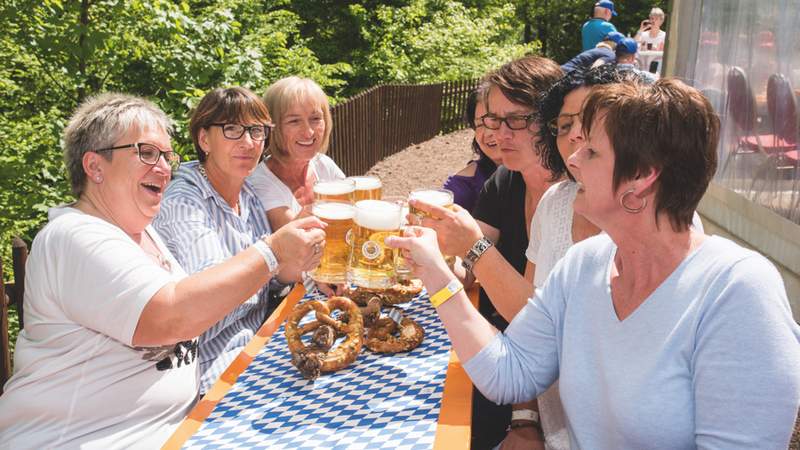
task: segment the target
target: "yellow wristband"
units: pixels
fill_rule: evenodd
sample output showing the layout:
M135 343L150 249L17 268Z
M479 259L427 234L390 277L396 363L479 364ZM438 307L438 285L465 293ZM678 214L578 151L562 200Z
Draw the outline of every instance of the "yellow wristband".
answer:
M430 301L434 308L438 308L440 306L459 292L463 290L463 285L457 280L453 280L447 284L447 285L437 292L430 297Z

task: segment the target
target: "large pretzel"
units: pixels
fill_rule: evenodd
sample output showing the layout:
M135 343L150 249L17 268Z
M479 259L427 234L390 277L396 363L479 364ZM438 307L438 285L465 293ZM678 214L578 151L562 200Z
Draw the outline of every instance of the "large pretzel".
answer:
M319 376L321 372L330 372L342 369L352 363L358 355L362 347L364 328L360 310L356 304L344 297L333 297L325 302L311 300L296 306L287 319L285 334L293 363L305 378L313 380ZM313 310L315 312L316 320L299 327L299 321ZM346 321L333 318L330 311L340 309L347 317ZM335 348L331 350L336 335L346 335L345 340ZM302 335L314 331L310 345L303 344Z
M373 352L380 353L391 353L406 352L412 350L421 344L424 339L425 334L423 328L417 323L406 316L401 319L399 324L389 317L380 317L372 326L369 330L364 345Z

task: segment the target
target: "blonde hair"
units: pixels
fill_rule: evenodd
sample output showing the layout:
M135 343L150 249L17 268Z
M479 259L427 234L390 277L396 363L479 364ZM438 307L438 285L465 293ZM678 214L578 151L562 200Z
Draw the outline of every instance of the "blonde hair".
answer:
M319 153L325 153L328 149L332 127L332 121L329 103L327 96L318 84L311 79L294 76L290 76L281 79L272 84L267 90L263 97L275 125L268 143L267 152L279 162L285 162L289 155L285 148L282 132L282 122L289 109L294 105L310 101L321 108L325 125L325 129Z
M652 16L660 17L661 19L665 19L665 14L664 12L661 8L657 7L653 7L651 10L649 15Z

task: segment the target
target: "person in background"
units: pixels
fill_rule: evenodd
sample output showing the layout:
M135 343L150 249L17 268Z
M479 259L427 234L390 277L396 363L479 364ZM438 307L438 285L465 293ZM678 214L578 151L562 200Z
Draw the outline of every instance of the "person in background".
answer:
M225 261L272 232L263 208L252 187L246 180L260 161L264 146L270 137L271 120L263 100L244 87L215 88L202 98L192 114L189 129L198 160L184 164L166 190L160 211L152 224L165 240L167 246L187 273L196 273ZM200 392L205 393L255 334L266 318L270 309L269 296L271 290L281 290L285 284L299 280L282 273L211 327L200 336L199 364L201 373Z
M664 47L666 32L660 29L664 22L665 18L665 13L661 8L655 7L651 9L648 19L642 21L640 27L635 36L635 39L639 45L640 50L652 50L663 51Z
M617 16L613 2L609 0L602 0L595 3L593 10L593 17L583 24L581 31L582 45L582 51L586 51L595 48L600 41L611 32L616 32L617 30L614 25L610 23L612 16Z
M479 308L482 315L501 330L508 324L496 311L490 299L495 296L514 295L526 298L532 294L532 275L524 254L528 244L528 232L531 219L541 196L551 183L548 171L542 166L535 147L538 131L535 106L537 97L564 74L558 65L550 59L539 57L526 57L508 63L485 77L484 82L487 86L486 113L482 119L483 125L493 132L502 156L503 163L487 181L480 193L471 218L469 212L455 204L454 210L464 214L479 226L492 248L488 252L495 264L490 270L472 272L461 266L455 266L455 272L468 282L476 278L480 281ZM473 448L491 448L504 440L509 426L514 427L515 433L541 442L541 437L530 405L515 405L514 409L520 411L513 415L511 407L493 403L476 390L473 396ZM446 240L451 233L461 233L458 224L440 222L436 217L423 219L422 226L435 228ZM453 255L465 256L466 252L459 249ZM423 202L416 202L423 211L428 208Z
M616 60L615 50L618 43L626 37L621 33L615 31L609 33L592 49L584 51L572 58L561 66L565 74L577 70L587 70L597 65L601 64L614 63Z
M326 181L345 178L345 175L332 159L324 154L328 148L332 126L330 108L326 94L312 79L290 76L277 81L266 90L264 100L275 124L267 149L268 156L254 171L249 180L266 211L271 227L275 230L297 217L305 207L310 206L313 201L313 186L316 181Z
M421 227L407 227L403 237L387 237L387 245L405 251L415 275L422 280L472 383L490 398L503 404L538 398L558 377L572 448L614 449L787 448L800 403L800 326L794 321L780 274L766 258L719 236L708 236L690 227L692 215L716 171L719 119L703 94L675 79L663 79L652 85L620 83L594 87L581 108L585 142L566 161L578 187L573 209L605 232L575 244L555 266L543 285L524 305L504 332L500 332L475 310L442 257L435 231ZM483 238L479 225L459 238L463 249ZM474 270L492 269L496 264L486 251L475 257ZM434 216L447 218L465 213L431 206Z
M454 202L468 211L472 211L478 196L485 182L494 172L498 165L502 164L502 158L494 135L495 131L485 127L482 122L482 117L486 114L486 110L484 98L487 87L481 86L472 91L468 96L465 108L464 120L467 125L474 130L474 138L472 142L472 150L478 158L469 162L466 167L457 173L448 177L444 184L444 188L451 190L454 194Z
M635 64L638 46L634 39L630 38L623 38L617 46L615 53L616 53L616 59L617 67L621 70L633 71L639 76L646 79L649 83L653 83L657 78L655 75L647 71L638 69Z
M160 448L184 418L198 397L197 337L249 299L279 272L285 277L317 266L320 255L311 251L324 243L323 223L311 217L262 238L222 263L188 276L150 223L160 210L162 195L181 159L170 144L171 120L150 101L128 95L107 93L85 99L72 116L64 131L64 156L73 195L78 199L72 204L49 209L49 223L35 237L27 264L24 312L25 326L17 340L14 371L0 400L0 447L19 449L64 448Z

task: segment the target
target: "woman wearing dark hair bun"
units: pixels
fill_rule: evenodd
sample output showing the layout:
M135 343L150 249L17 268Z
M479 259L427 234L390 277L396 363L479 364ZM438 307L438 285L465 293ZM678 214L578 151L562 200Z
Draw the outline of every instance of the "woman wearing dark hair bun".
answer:
M486 128L480 119L486 114L485 95L489 87L484 84L470 93L467 99L464 117L465 123L476 132L472 143L473 150L478 158L469 162L465 168L448 178L444 184L444 188L451 190L454 194L454 202L468 211L472 211L481 190L485 182L502 162L500 151L494 135L495 131Z

